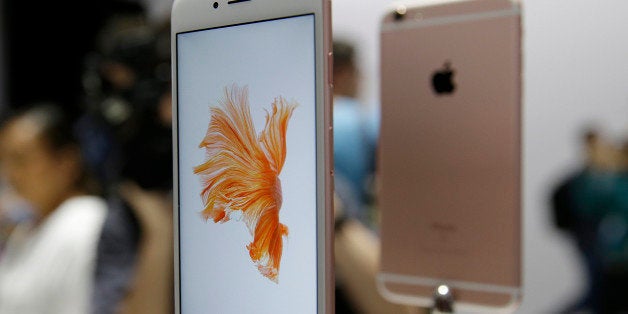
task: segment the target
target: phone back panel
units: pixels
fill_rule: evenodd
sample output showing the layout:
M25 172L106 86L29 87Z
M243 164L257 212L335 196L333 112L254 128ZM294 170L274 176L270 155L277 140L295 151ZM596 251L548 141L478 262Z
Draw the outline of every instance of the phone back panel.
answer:
M403 16L393 13L386 15L381 26L381 122L378 166L381 188L379 196L381 215L381 265L378 279L382 293L393 301L423 305L430 301L435 288L442 283L451 286L457 304L480 305L500 307L512 304L520 292L521 274L521 75L520 10L518 5L506 0L477 0L423 7L410 7Z

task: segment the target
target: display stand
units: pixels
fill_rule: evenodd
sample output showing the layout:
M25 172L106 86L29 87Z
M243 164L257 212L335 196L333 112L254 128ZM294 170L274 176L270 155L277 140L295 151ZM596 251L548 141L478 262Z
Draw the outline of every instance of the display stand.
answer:
M453 307L454 305L454 299L453 294L450 287L444 284L437 287L434 292L434 304L431 310L431 314L454 313Z

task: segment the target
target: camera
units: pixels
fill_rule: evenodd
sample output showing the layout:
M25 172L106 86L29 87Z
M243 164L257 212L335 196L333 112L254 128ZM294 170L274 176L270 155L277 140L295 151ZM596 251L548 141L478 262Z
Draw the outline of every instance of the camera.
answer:
M399 5L395 10L393 14L394 14L394 19L397 21L403 20L407 12L407 10L406 6L402 5Z

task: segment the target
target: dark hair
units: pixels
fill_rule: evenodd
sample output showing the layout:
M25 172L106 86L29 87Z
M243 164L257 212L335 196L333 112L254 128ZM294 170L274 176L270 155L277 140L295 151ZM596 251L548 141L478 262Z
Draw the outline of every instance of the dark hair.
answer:
M345 67L353 67L355 60L355 51L354 47L351 43L343 41L337 40L339 41L334 41L333 45L333 49L334 67L338 67L339 69Z
M34 119L40 128L40 135L53 150L58 150L73 146L79 146L79 143L74 131L72 119L64 110L54 103L37 103L28 107L22 112L20 116Z
M38 136L42 139L51 151L56 152L69 148L76 149L79 155L79 160L81 171L80 177L76 184L89 193L96 194L100 192L100 185L93 178L90 170L85 163L83 153L82 146L75 130L75 117L66 110L55 103L47 102L34 103L26 107L11 111L6 115L2 126L8 122L21 118L31 119L36 123L39 128Z

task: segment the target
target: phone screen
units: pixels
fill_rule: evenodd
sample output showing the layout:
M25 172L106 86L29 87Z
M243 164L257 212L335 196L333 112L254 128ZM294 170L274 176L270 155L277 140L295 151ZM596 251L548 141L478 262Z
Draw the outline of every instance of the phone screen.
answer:
M270 313L275 312L298 313L317 312L316 128L315 31L313 14L309 14L181 33L176 34L177 64L177 98L179 225L179 275L181 312L192 313Z

